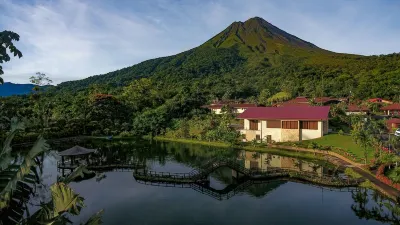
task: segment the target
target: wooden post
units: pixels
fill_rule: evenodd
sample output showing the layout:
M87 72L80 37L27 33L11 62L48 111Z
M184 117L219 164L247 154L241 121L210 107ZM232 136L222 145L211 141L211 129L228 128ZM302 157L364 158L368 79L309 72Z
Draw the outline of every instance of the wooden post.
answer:
M64 160L64 156L62 156L62 164L64 165L65 164Z

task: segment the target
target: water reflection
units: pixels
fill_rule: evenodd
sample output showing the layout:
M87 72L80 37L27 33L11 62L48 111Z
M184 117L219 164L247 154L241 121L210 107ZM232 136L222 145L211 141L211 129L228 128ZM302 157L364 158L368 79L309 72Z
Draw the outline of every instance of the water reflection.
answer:
M263 224L336 224L340 223L353 224L399 224L399 210L396 205L374 192L364 189L344 189L328 188L317 185L303 184L286 180L254 181L246 181L239 179L231 169L225 167L214 171L209 176L209 184L205 186L187 186L167 183L152 183L151 185L138 182L133 178L131 171L102 171L101 176L70 184L73 189L84 197L86 206L77 217L69 218L75 223L82 222L101 209L105 209L104 220L105 224ZM187 144L159 142L133 141L107 141L89 140L70 143L59 143L51 145L55 151L61 151L78 144L87 148L95 148L99 150L96 156L105 164L133 162L140 162L155 171L187 173L202 166L210 160L226 159L235 160L240 163L247 169L267 170L271 168L289 168L293 170L311 172L321 176L339 173L331 165L319 162L268 154ZM57 176L62 176L61 171L57 171L57 156L53 154L44 155L42 167L43 171L41 177L43 186L47 187L57 180ZM36 197L30 199L31 209L42 200L48 199L48 193L44 188L42 192L35 193ZM157 187L153 185L169 186L169 188Z

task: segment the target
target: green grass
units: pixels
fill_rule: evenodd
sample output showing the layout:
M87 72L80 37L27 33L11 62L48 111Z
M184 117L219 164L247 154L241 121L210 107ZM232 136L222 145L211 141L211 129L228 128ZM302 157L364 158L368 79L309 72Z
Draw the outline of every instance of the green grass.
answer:
M363 159L364 159L364 151L362 147L355 143L351 136L334 134L329 134L327 135L317 139L311 140L322 146L329 146L341 148L348 152L353 154L357 156L358 158ZM368 160L374 158L374 152L372 148L368 148L368 155L367 153ZM305 141L306 143L310 143L311 141L310 139L309 141Z
M350 168L346 168L345 170L345 174L350 177L357 179L362 177L361 175L356 172L352 169Z

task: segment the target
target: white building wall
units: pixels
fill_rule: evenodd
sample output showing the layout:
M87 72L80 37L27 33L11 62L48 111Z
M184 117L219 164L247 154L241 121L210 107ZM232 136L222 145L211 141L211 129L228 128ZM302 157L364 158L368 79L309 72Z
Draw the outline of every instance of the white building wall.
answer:
M221 109L212 109L212 113L213 112L216 114L221 114L221 112L222 114Z
M318 121L318 130L304 129L300 129L301 131L301 140L307 140L319 138L323 136L323 121Z
M364 115L367 113L365 112L347 112L344 114L349 115Z
M281 128L267 128L266 128L264 133L263 131L263 136L265 140L267 139L267 135L271 135L271 140L275 142L280 142L281 140Z

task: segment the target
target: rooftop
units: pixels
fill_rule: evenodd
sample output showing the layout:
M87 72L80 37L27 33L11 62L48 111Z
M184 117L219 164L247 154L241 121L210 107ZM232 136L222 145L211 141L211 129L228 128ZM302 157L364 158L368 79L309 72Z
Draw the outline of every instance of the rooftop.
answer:
M257 105L256 104L248 103L230 103L226 104L216 103L218 104L214 104L202 106L204 108L215 109L219 109L223 107L224 106L228 105L233 108L242 108L257 107Z
M350 112L368 112L370 111L368 107L364 105L359 105L351 104L353 105L348 105L347 108L347 110L345 111Z
M381 108L381 110L400 110L400 103L393 103L395 104L388 105L384 107Z
M328 119L329 112L330 108L329 106L306 106L302 107L290 106L284 107L261 107L249 108L237 117L240 119L272 119L305 120L324 120Z
M89 149L79 146L75 146L71 148L58 153L61 156L71 156L82 155L89 154L96 151L96 149Z

